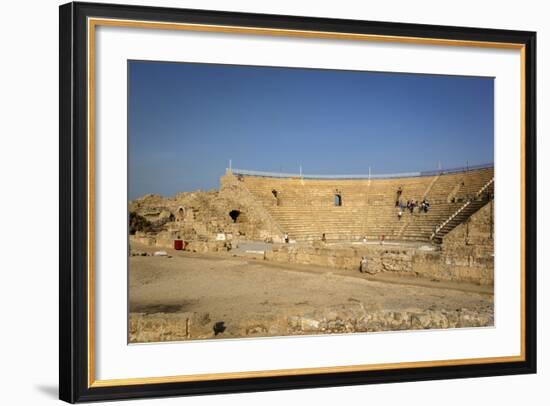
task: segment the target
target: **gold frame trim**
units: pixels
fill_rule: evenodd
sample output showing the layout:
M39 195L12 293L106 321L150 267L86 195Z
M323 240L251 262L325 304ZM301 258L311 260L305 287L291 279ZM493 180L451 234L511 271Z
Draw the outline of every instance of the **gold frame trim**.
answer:
M525 114L525 76L526 50L524 44L427 38L315 31L217 25L158 22L101 18L89 18L87 31L88 57L88 194L88 348L88 388L95 388L134 385L203 381L223 379L242 379L247 378L289 376L382 370L388 370L400 368L415 368L515 362L526 361L525 286L525 134L526 129ZM520 50L520 74L521 98L520 105L521 203L521 216L520 327L521 346L520 355L512 356L392 363L289 369L202 374L99 380L95 380L95 346L94 329L95 323L94 308L95 304L94 251L94 209L95 173L94 169L95 153L95 32L96 26L124 27L203 32L211 32L309 38L352 40L378 42L419 44L424 45L474 47Z

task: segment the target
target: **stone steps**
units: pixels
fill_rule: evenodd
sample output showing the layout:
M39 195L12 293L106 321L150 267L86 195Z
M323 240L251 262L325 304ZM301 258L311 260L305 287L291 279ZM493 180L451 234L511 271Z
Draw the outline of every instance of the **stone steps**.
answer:
M395 237L415 239L428 239L437 225L442 223L454 213L464 203L447 203L452 190L457 189L456 198L463 199L473 191L477 192L493 175L495 171L491 168L481 170L434 176L394 179L365 179L349 180L329 179L323 180L288 178L264 178L244 175L244 184L248 189L268 211L272 217L290 237L297 240L306 239L320 239L322 233L336 237L340 236L347 237L351 235L385 235L389 238ZM398 220L395 203L398 188L402 189L401 198L402 203L409 199L420 200L425 195L432 204L428 213L414 213L413 217L405 209L402 220ZM334 196L338 192L342 197L342 206L334 206ZM445 227L444 231L455 227L454 222ZM277 191L279 206L272 192Z

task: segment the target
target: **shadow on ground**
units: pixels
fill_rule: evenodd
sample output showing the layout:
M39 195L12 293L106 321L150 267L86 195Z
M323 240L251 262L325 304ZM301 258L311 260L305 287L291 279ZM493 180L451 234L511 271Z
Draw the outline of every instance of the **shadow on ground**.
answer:
M58 385L56 385L37 384L39 385L35 385L35 388L40 392L46 395L51 398L58 399L59 395Z

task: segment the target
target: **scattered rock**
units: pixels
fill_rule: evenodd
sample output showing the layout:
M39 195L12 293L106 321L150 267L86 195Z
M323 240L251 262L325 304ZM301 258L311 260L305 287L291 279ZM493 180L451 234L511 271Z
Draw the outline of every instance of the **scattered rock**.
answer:
M267 330L264 326L257 325L259 326L253 326L246 329L246 334L249 335L253 335L264 334L268 331Z
M320 321L318 320L306 318L302 318L301 321L301 329L304 331L309 332L314 331L318 331L320 327Z

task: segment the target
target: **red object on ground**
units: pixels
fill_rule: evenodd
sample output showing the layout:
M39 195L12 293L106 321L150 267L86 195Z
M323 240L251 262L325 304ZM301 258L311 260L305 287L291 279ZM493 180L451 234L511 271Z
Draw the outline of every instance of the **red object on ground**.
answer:
M174 241L174 249L177 250L182 250L184 248L184 244L183 240L177 239L175 240Z

